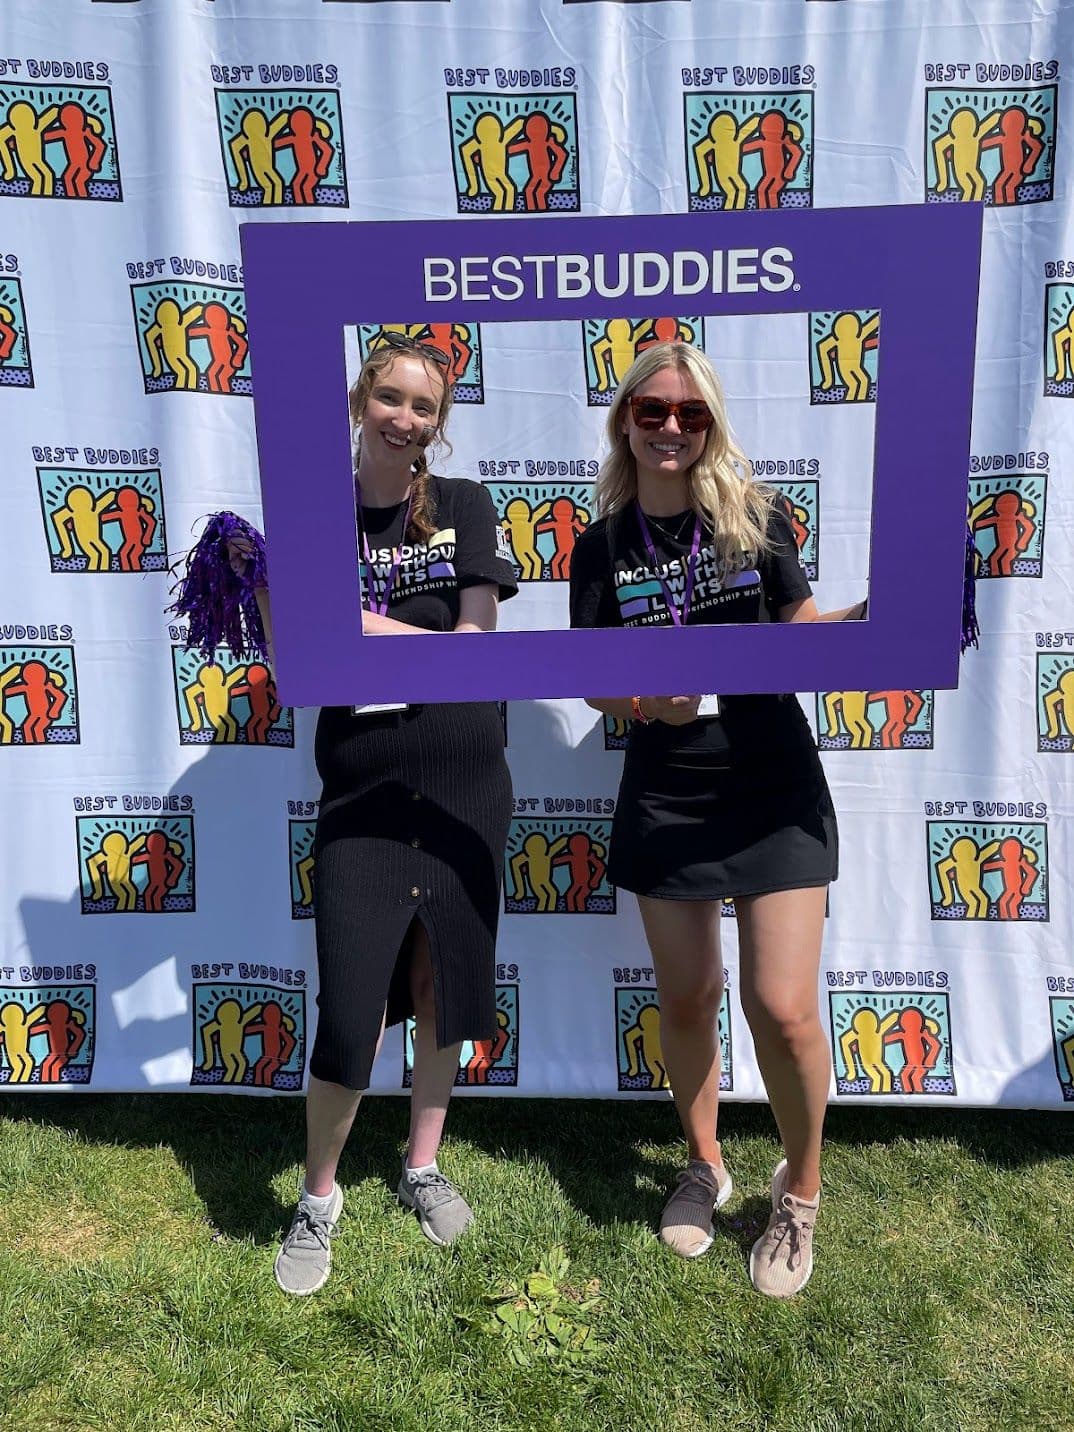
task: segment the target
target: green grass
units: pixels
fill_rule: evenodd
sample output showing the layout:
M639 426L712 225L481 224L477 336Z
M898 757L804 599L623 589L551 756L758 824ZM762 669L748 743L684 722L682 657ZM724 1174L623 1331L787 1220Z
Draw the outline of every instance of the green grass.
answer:
M7 1097L0 1108L0 1412L8 1429L263 1429L410 1432L545 1432L691 1432L716 1428L831 1429L1053 1429L1074 1427L1074 1147L1069 1114L837 1108L830 1115L815 1275L804 1295L788 1304L759 1298L749 1286L744 1256L767 1211L767 1183L778 1154L767 1110L727 1106L722 1131L736 1186L709 1255L691 1264L667 1254L652 1233L681 1153L670 1104L458 1100L440 1165L465 1188L479 1221L454 1250L435 1250L392 1196L407 1108L403 1100L367 1100L340 1171L348 1199L329 1286L311 1300L285 1300L272 1282L271 1259L297 1189L301 1102L194 1096ZM596 1351L578 1365L553 1360L517 1367L508 1340L480 1331L489 1295L522 1282L556 1243L570 1254L569 1285L600 1279L598 1305L583 1315L598 1339Z

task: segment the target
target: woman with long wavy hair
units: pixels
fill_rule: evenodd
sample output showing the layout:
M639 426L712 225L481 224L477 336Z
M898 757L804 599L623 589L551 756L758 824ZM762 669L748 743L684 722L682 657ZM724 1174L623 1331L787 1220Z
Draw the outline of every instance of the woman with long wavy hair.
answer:
M818 980L827 886L837 875L837 826L830 796L806 718L793 695L722 696L699 693L588 700L602 713L632 721L611 837L609 879L636 894L656 974L663 1058L688 1146L688 1160L663 1211L659 1236L680 1256L697 1257L712 1245L714 1212L733 1191L716 1134L720 1064L717 1024L724 983L719 934L722 902L733 897L739 932L742 1003L785 1153L772 1178L772 1218L751 1252L750 1273L757 1290L783 1298L799 1291L812 1271L812 1233L819 1203L822 1126L830 1079L830 1054L819 1017ZM703 352L672 341L647 348L625 375L608 412L609 452L596 481L598 520L579 538L571 561L571 619L574 626L622 626L854 619L863 606L820 615L801 567L792 530L777 495L757 482L730 429L719 379Z

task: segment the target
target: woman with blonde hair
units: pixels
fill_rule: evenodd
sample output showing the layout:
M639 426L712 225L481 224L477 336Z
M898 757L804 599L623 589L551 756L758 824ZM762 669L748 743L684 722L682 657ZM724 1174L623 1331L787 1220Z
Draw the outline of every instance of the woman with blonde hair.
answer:
M818 980L827 886L837 875L837 827L831 800L806 718L793 695L720 696L683 694L588 700L597 711L632 721L609 849L609 879L636 894L656 973L662 1050L689 1156L663 1212L659 1236L680 1256L697 1257L712 1245L714 1212L733 1191L716 1133L720 1062L717 1023L724 984L719 935L722 901L733 897L740 936L741 1000L786 1156L772 1177L772 1217L749 1257L751 1278L758 1291L784 1298L803 1288L812 1270L812 1231L819 1203L822 1125L829 1087L830 1057L818 1006ZM571 567L571 625L591 627L854 619L864 605L820 616L799 563L793 533L775 494L757 482L729 427L719 379L703 352L672 341L647 349L628 370L608 412L607 435L610 450L595 483L599 518L577 541Z

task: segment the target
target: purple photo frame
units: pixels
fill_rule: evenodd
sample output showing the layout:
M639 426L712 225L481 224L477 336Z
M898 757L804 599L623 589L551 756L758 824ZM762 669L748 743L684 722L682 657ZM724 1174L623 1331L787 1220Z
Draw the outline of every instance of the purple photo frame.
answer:
M254 378L254 395L280 699L295 706L629 695L637 690L741 692L949 688L957 686L966 521L967 481L982 219L980 204L605 218L553 217L379 223L248 223L240 226ZM522 632L411 637L362 637L351 458L345 403L344 325L445 320L469 323L659 316L682 302L686 287L659 286L662 258L674 285L675 255L701 253L713 272L722 253L720 290L689 294L690 311L706 316L877 309L882 313L882 393L876 407L868 621L864 622ZM597 255L651 256L625 292L611 299L583 289Z

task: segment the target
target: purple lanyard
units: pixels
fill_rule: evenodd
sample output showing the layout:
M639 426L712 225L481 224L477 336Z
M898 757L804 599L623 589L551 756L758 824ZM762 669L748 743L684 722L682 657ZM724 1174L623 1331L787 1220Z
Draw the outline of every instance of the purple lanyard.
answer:
M657 569L661 565L654 546L647 521L639 502L635 499L635 509L644 544L649 558L653 565L654 573L662 588L666 604L674 625L681 626L686 624L691 609L695 580L696 563L701 544L702 526L700 517L696 515L690 553L687 563L686 584L681 609L677 604L676 599L664 577Z
M360 485L355 477L358 518L361 530L362 555L366 565L370 609L377 615L387 615L393 586L401 565L402 557L402 547L405 542L411 516L413 499L413 490L409 493L399 549L393 549L393 560L378 599L373 571L372 556L365 530L362 514Z

